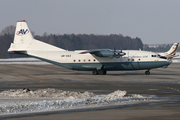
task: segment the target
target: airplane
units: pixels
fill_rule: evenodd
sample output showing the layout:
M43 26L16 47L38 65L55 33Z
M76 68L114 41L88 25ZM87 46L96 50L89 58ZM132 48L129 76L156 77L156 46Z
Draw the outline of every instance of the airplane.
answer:
M85 71L92 71L93 76L94 75L104 75L109 71L117 71L142 70L146 70L144 74L149 75L151 69L163 67L161 68L167 68L172 62L171 58L175 57L175 54L178 47L179 43L174 43L174 44L168 52L163 53L159 54L154 52L149 51L135 50L126 50L100 49L86 50L82 50L68 51L40 41L35 39L34 39L28 26L25 20L20 20L22 21L17 21L13 44L12 42L8 51L8 52L18 54L24 54L53 64L67 68L72 70Z
M171 46L170 50L164 53L157 53L161 56L164 56L165 58L172 59L173 57L177 57L179 55L176 55L176 52L178 48L179 43L174 43L172 47Z

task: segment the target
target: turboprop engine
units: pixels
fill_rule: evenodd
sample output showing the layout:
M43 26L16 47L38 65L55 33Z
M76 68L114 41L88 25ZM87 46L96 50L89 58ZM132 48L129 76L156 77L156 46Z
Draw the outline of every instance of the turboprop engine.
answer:
M120 58L118 57L123 56L127 54L121 51L123 50L119 51L117 51L113 50L115 51L111 50L105 50L103 51L99 51L95 53L96 56L101 57L107 57L114 58L112 57Z

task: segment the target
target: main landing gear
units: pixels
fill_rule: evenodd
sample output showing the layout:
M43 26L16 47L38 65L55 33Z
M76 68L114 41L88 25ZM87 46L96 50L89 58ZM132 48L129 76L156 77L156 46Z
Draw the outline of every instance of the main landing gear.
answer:
M95 70L91 72L93 73L91 74L96 75L105 75L107 72L103 70Z
M146 73L144 74L149 75L150 73L150 71L148 70L144 72Z
M96 75L105 75L107 72L103 70L95 70L91 72L93 73L91 74ZM145 72L146 75L150 75L150 71L148 70L146 71Z

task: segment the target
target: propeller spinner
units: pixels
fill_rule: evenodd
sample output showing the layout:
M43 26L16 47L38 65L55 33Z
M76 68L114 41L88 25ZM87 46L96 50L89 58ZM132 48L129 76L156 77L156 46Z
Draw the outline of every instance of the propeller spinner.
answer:
M127 54L121 51L123 50L118 51L117 52L115 48L114 51L113 56L117 58L120 58L118 57L123 56Z

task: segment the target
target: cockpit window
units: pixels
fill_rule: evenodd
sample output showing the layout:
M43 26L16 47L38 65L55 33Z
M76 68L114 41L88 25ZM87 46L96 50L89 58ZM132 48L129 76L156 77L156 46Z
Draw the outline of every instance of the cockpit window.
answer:
M152 55L152 57L157 57L157 55Z

